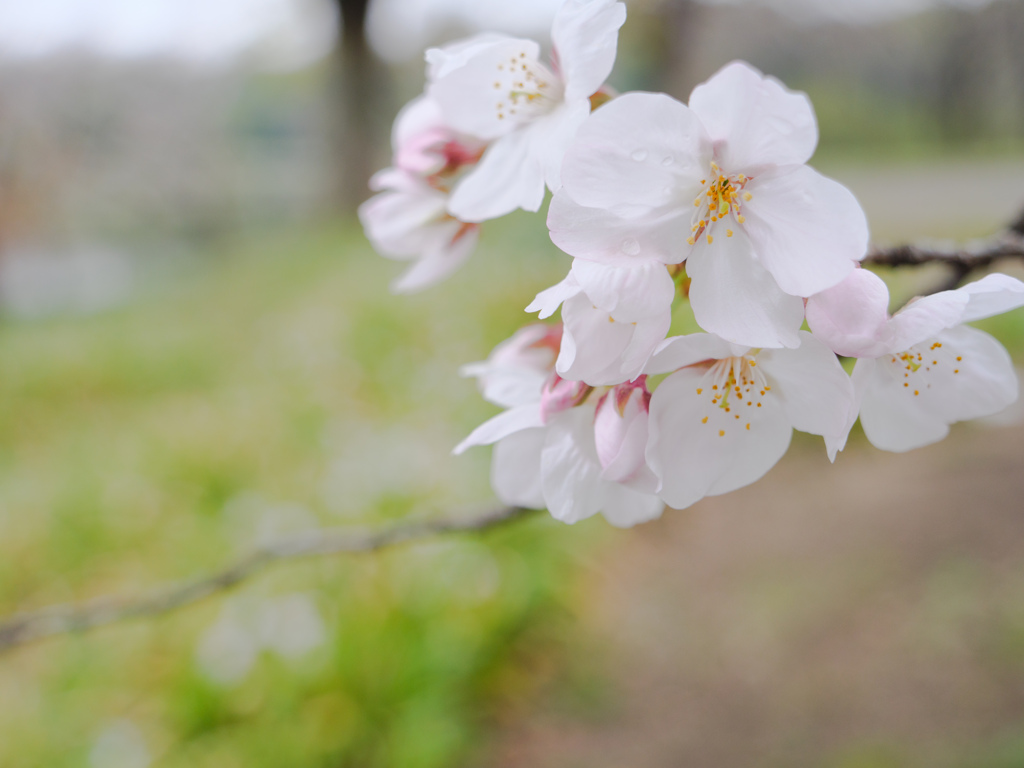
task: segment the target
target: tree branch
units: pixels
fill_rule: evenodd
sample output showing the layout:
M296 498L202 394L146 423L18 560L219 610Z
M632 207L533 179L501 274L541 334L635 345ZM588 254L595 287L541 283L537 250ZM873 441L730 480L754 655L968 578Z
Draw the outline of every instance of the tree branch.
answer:
M953 274L945 287L953 288L969 274L975 270L985 268L1000 260L1007 259L1019 259L1024 261L1024 211L1019 215L1002 234L978 247L955 250L944 250L920 247L908 244L887 248L872 248L862 262L865 265L885 266L890 267L917 266L933 262L946 264L952 268Z
M484 530L522 517L532 510L515 507L507 507L469 518L417 522L369 532L319 530L287 537L257 550L218 572L177 585L160 588L140 597L132 598L103 597L80 603L62 604L14 615L0 622L0 653L46 638L94 629L127 619L164 614L229 589L276 564L296 559L345 553L371 552L417 539L443 534Z
M866 265L895 267L908 266L918 266L932 262L943 263L955 268L971 271L989 266L997 260L1006 259L1024 259L1024 236L1011 231L1005 236L978 249L946 250L931 249L908 244L887 248L872 248L861 264Z

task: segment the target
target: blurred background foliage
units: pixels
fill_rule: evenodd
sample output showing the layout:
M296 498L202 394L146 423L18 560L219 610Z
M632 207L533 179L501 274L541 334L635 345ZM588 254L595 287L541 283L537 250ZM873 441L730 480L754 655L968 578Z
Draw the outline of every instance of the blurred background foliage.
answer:
M497 5L293 0L180 4L195 25L160 22L175 4L54 0L37 19L13 0L0 3L0 604L3 613L109 593L127 594L210 570L272 537L322 526L362 526L478 511L491 505L487 450L452 459L449 448L494 411L457 372L526 322L522 310L537 290L561 278L568 262L547 240L541 217L518 214L486 226L478 253L454 279L421 295L394 298L386 289L398 268L372 253L353 217L370 171L388 162L387 129L398 106L422 88L421 49L492 23L514 33L542 37L557 2L522 4L519 16ZM643 532L610 536L599 520L567 528L542 515L478 536L454 537L374 555L293 564L270 572L233 593L174 614L44 643L0 658L0 766L366 766L499 765L489 746L495 734L516 733L541 698L597 727L618 710L602 644L579 627L609 551ZM851 186L866 206L876 239L969 238L992 234L1024 204L1024 2L999 0L970 9L939 4L793 2L716 4L632 1L613 81L619 89L663 89L681 98L724 63L739 56L812 95L821 125L818 166ZM992 587L940 562L934 574L938 622ZM781 570L761 574L741 602L775 620L801 601ZM924 765L873 741L839 740L824 764L850 766ZM1000 615L1007 656L990 673L1019 681L1022 591L1006 590ZM142 29L151 11L163 36L96 36L102 24L129 17ZM1024 742L1006 738L985 765L1024 765ZM934 273L893 276L901 300L931 283ZM991 324L1021 360L1020 317ZM1017 710L1009 707L991 721L1011 730ZM367 31L339 21L367 11Z

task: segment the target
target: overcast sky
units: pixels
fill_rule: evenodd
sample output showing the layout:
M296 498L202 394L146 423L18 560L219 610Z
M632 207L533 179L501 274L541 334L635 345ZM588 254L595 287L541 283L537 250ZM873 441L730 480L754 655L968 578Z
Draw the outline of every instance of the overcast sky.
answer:
M69 47L87 48L102 54L119 57L166 55L207 62L226 61L245 52L270 67L287 68L302 66L325 54L333 40L333 4L328 0L0 0L0 56L41 56ZM537 34L547 27L559 0L374 0L369 30L375 46L390 59L399 60L419 56L425 41L436 31L456 21L517 34ZM838 19L862 23L907 14L938 5L979 6L989 0L703 0L707 2L765 4L806 20Z

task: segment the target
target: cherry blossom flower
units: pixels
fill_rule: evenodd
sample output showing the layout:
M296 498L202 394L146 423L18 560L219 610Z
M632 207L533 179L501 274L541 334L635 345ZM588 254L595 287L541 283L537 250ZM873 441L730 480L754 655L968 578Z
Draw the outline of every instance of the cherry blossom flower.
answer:
M809 100L742 62L732 62L692 92L689 107L663 94L634 93L622 95L593 113L580 128L562 166L562 187L555 193L547 220L553 242L572 256L619 269L651 270L654 265L685 263L691 284L688 295L699 326L735 343L764 347L799 346L804 298L841 282L867 250L866 218L849 190L805 165L817 143L817 126ZM657 278L666 285L672 279L666 271Z
M492 142L478 165L456 188L449 204L450 214L464 221L478 222L503 215L519 208L536 212L542 203L545 188L558 189L562 157L575 132L590 112L590 97L600 91L615 61L618 31L625 19L625 4L611 0L566 0L556 15L551 34L554 51L549 65L540 60L540 47L535 41L491 34L482 35L428 52L428 94L439 104L447 124L457 130Z
M880 449L901 452L936 442L947 436L951 423L992 415L1008 407L1018 398L1018 383L1011 359L1002 345L988 334L963 324L1024 306L1024 283L1003 274L992 274L957 289L917 298L890 318L888 314L889 293L883 281L874 273L858 269L836 286L807 300L807 321L813 333L838 353L859 358L852 375L862 427L870 442ZM855 411L846 428L847 433L857 417Z
M799 347L788 349L753 349L728 342L711 334L700 333L668 339L646 368L651 375L673 371L656 389L650 401L650 436L646 454L647 463L661 482L660 497L671 506L684 509L705 496L726 493L757 481L782 457L789 445L793 428L824 436L832 460L855 400L851 382L833 352L809 333L799 331Z
M625 527L660 516L664 506L656 495L658 482L645 461L649 397L644 376L633 382L599 390L584 383L560 378L553 370L553 354L549 359L545 376L536 384L539 365L561 332L556 326L530 326L496 349L489 360L463 370L479 377L484 396L507 405L509 409L481 425L456 447L455 454L475 445L495 444L491 477L494 491L505 504L548 509L555 518L571 524L600 512L613 525ZM531 378L536 382L528 402L522 384ZM515 371L517 361L523 370Z
M392 138L394 166L377 173L370 182L371 189L382 191L359 207L359 215L367 236L377 251L390 258L415 261L414 265L391 286L396 293L412 292L439 282L460 266L474 250L479 236L479 226L452 218L447 209L451 190L467 167L477 162L485 146L479 140L457 133L444 124L438 105L427 97L419 97L408 104L396 118Z
M609 385L637 378L658 345L664 340L671 323L671 305L675 284L659 280L665 271L663 264L654 264L651 269L616 269L576 259L568 276L560 283L540 293L527 308L528 312L539 311L541 319L550 317L561 303L564 328L556 369L560 376L586 382L591 385ZM634 290L617 290L631 279ZM643 301L627 302L621 297L643 297ZM643 281L647 286L636 286Z

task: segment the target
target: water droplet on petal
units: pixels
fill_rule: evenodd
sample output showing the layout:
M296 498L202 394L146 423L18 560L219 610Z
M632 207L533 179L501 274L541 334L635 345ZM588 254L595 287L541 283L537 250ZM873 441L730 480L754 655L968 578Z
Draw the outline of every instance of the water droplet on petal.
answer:
M667 156L662 159L661 164L664 166L670 166L673 164L674 160L672 156Z
M621 249L625 254L632 256L639 254L640 250L640 245L636 239L632 238L627 238L622 242Z
M634 161L641 162L647 158L648 154L647 150L643 149L637 149L632 152L631 157Z

